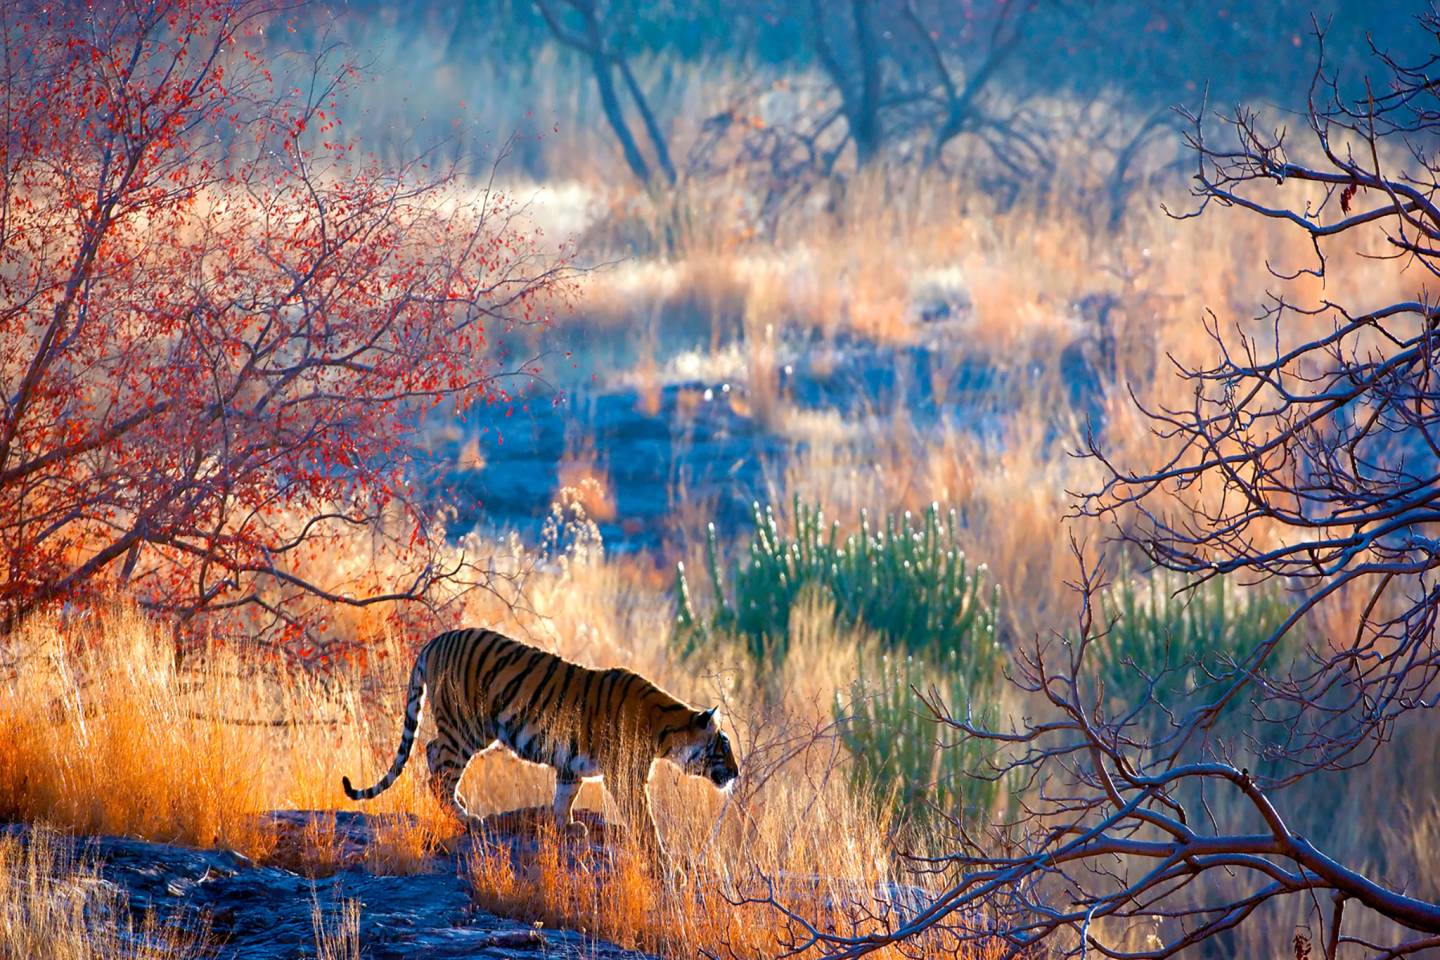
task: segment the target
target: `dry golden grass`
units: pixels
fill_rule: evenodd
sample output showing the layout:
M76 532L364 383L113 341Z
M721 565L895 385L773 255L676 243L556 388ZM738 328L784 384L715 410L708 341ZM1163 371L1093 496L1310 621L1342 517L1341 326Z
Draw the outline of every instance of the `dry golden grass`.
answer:
M372 739L393 739L403 700L404 655L395 646L377 649L373 669L326 678L292 674L222 647L191 656L178 666L166 630L123 605L69 617L36 618L6 641L7 658L14 664L13 680L0 693L0 732L10 746L0 756L0 811L8 818L43 821L74 831L118 834L204 846L221 845L261 859L276 853L276 831L256 815L270 809L334 809L342 799L339 777L370 765ZM424 790L412 781L369 807L373 812L413 811L442 822L439 809ZM322 819L307 829L297 858L319 868L336 855L333 827L327 832ZM386 835L398 864L414 859L414 849L427 845L425 827L408 827L400 820Z
M266 842L249 818L236 813L260 808L263 793L257 772L265 761L263 747L250 731L221 721L227 712L253 701L242 683L224 681L240 669L237 662L219 662L210 674L185 683L150 626L132 611L102 613L98 635L94 616L73 617L68 624L54 617L32 621L6 644L14 675L0 693L0 735L8 746L0 757L0 810L13 819L46 820L83 832L124 833L202 844L225 844L247 853L262 853Z
M338 788L342 773L366 780L387 763L398 735L408 657L404 644L378 638L365 668L337 667L323 682L282 673L223 648L212 649L175 665L168 631L122 604L81 615L33 619L5 642L16 676L0 693L0 735L13 747L0 756L0 809L6 817L43 822L68 831L128 834L163 841L226 846L315 877L343 865L333 817L316 816L300 834L282 836L259 814L272 809L359 809L383 815L367 866L398 873L420 869L434 851L453 842L457 828L424 787L423 760L413 761L397 784L374 802L350 804ZM763 779L730 798L662 763L650 787L667 849L693 881L684 897L665 893L628 839L616 845L616 865L575 872L551 837L517 881L499 861L475 863L477 900L511 916L579 927L601 936L686 957L732 944L743 955L765 955L787 932L766 907L734 908L727 898L757 891L761 876L788 878L795 905L817 916L846 896L898 879L883 816L845 785L842 753L824 736L776 761L767 757L821 722L833 692L804 664L827 662L835 685L849 682L836 654L852 642L811 637L785 682L761 684L754 666L728 667L723 652L714 657L714 684L668 655L663 581L639 577L633 568L574 553L533 586L534 607L507 626L593 664L626 663L705 703L725 700L736 742L755 752L746 773ZM481 814L549 804L554 774L497 750L476 758L461 784L471 809ZM317 947L324 956L354 956L351 921L317 915ZM586 784L579 805L628 822L597 784Z
M835 905L908 878L898 867L885 813L850 791L843 752L814 730L829 721L834 695L849 686L870 642L862 630L839 630L821 606L802 599L793 614L790 654L780 671L766 670L719 649L702 661L676 662L667 649L666 583L633 564L575 550L550 572L532 577L530 609L511 612L505 628L596 665L628 663L696 701L723 703L747 773L732 798L661 763L650 786L666 845L688 880L678 892L658 883L622 830L607 858L572 864L570 848L545 832L535 856L479 847L469 863L476 903L515 918L580 929L588 934L677 957L769 955L796 933L771 908L733 902L764 891L763 877L776 881L777 897L805 916L823 920ZM33 620L5 642L16 675L0 692L0 736L13 747L0 756L0 807L5 816L46 822L67 830L112 832L202 844L223 844L319 876L336 868L340 858L332 820L316 817L296 848L281 849L256 814L274 808L352 809L409 815L379 818L380 836L367 861L371 869L403 873L421 868L429 854L454 840L455 827L423 787L423 762L412 764L393 789L369 804L350 804L337 788L341 773L366 780L387 763L397 736L409 644L377 637L366 666L337 669L324 684L250 663L234 652L216 648L175 665L166 628L121 605L87 614ZM497 751L475 759L461 787L480 814L546 804L554 774ZM1440 740L1421 724L1403 730L1404 742L1347 783L1355 808L1378 797L1416 795ZM1424 872L1440 832L1440 814L1417 805L1372 838L1384 869ZM0 844L0 885L1 906L19 896L47 897L46 929L65 924L65 900L16 851ZM353 957L356 904L316 918L317 949L323 956ZM1244 934L1261 956L1292 921L1281 917ZM581 806L623 822L607 795L591 783L582 794Z
M1362 307L1416 295L1424 277L1362 259L1360 241L1346 238L1332 248L1330 277L1325 283L1308 276L1282 283L1266 266L1286 274L1313 265L1313 252L1299 232L1261 218L1216 214L1176 222L1157 208L1162 199L1178 210L1188 206L1183 181L1166 181L1135 201L1119 230L1099 224L1097 211L1070 202L1074 195L1059 190L1052 201L1027 201L1002 209L968 178L908 170L884 170L856 178L824 203L798 203L772 235L762 234L733 205L690 198L693 243L640 245L663 252L633 256L633 245L619 244L613 251L629 259L583 280L576 316L587 328L609 329L622 336L645 317L650 331L690 332L713 353L728 343L741 343L750 388L763 394L774 369L772 341L788 333L849 334L882 343L910 344L931 334L923 313L943 304L948 310L941 336L959 353L982 357L1008 370L1053 363L1066 347L1095 336L1094 319L1078 304L1107 298L1113 360L1121 379L1149 379L1169 354L1188 364L1214 354L1199 321L1212 309L1223 326L1246 325L1271 289L1308 308L1327 300ZM705 185L689 184L680 190L720 197L751 196L756 186L740 170ZM1325 325L1325 319L1290 318L1281 338L1306 336ZM602 254L608 243L603 214L591 243ZM665 228L658 214L641 231L658 236ZM676 201L636 196L629 208Z
M741 902L744 896L763 897L770 891L757 873L738 885L729 877L704 873L699 865L690 865L685 884L675 887L655 883L642 858L626 846L602 864L583 857L577 863L572 852L551 833L541 837L538 854L519 871L507 851L478 847L468 866L479 906L542 925L572 929L628 947L679 959L712 956L771 957L804 940L801 925L784 922L769 904ZM818 878L798 877L774 883L775 900L823 928L843 929L849 926L838 904L884 893L880 887L859 882L843 883ZM984 952L948 950L929 955L983 958ZM881 950L879 958L901 955Z
M536 852L517 856L504 844L476 845L467 864L476 902L482 907L527 921L573 929L626 946L678 958L775 956L800 939L801 930L768 904L746 901L773 893L776 901L822 927L853 929L843 907L894 895L892 884L903 884L882 813L851 793L843 773L843 755L831 739L817 735L809 717L791 714L784 707L735 721L737 741L751 745L745 778L729 797L664 765L657 767L650 788L667 854L677 868L674 882L659 882L625 824L631 821L629 811L605 812L622 826L607 830L603 855L560 839L547 822L540 828ZM803 691L750 676L730 679L741 690L803 695ZM979 957L981 952L938 949L934 956ZM824 684L809 676L810 690Z
M358 899L343 898L339 909L331 916L326 915L317 898L312 906L312 921L315 937L317 960L361 960L360 923L362 905Z

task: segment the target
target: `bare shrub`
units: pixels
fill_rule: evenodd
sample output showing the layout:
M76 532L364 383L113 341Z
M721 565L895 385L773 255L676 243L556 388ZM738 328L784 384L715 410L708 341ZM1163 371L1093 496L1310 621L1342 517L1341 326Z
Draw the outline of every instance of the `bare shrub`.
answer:
M1430 146L1440 121L1432 59L1413 67L1376 52L1386 83L1348 93L1324 68L1323 45L1303 144L1297 147L1253 112L1240 108L1216 137L1199 115L1188 114L1198 210L1233 209L1293 226L1306 237L1312 258L1298 266L1270 265L1282 285L1256 323L1230 325L1210 316L1213 363L1177 366L1189 399L1142 406L1161 461L1139 467L1116 461L1097 438L1085 448L1105 474L1100 488L1078 501L1079 517L1110 523L1118 539L1198 589L1220 577L1278 585L1293 597L1279 623L1234 648L1136 665L1132 693L1116 703L1095 674L1113 626L1100 605L1105 575L1075 547L1080 614L1076 630L1017 650L1011 678L1035 714L990 727L936 699L930 705L958 737L991 748L993 773L1022 777L1028 787L1020 817L976 835L957 828L950 852L919 863L946 876L949 888L922 911L875 935L816 930L807 945L828 956L857 956L941 929L972 943L999 936L1015 955L1168 957L1213 938L1220 949L1261 917L1300 917L1295 955L1400 957L1440 948L1440 905L1397 878L1376 876L1364 852L1335 855L1299 826L1307 807L1341 795L1336 786L1364 776L1397 733L1425 720L1437 693L1440 541L1434 535L1440 486L1440 392L1437 388L1440 313L1424 290L1440 269L1440 167ZM1330 301L1316 282L1361 271L1381 279L1399 269L1414 298L1357 307ZM1306 632L1301 625L1339 604L1349 629ZM1242 736L1223 720L1239 710L1250 714ZM1440 19L1431 13L1420 24L1440 40ZM1186 673L1199 681L1185 696L1177 692Z

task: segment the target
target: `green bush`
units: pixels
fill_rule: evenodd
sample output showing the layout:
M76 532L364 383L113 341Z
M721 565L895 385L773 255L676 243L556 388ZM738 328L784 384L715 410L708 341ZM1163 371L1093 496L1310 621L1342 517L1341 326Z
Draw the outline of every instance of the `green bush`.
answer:
M1278 590L1260 587L1243 590L1220 576L1190 591L1177 593L1185 582L1171 575L1156 574L1146 578L1119 581L1101 596L1101 608L1107 622L1115 621L1109 633L1095 649L1095 663L1109 693L1141 695L1146 681L1139 675L1163 676L1154 691L1157 699L1184 698L1209 681L1208 673L1226 670L1233 659L1242 659L1281 624L1292 606Z
M1177 715L1199 704L1199 697L1216 693L1214 677L1228 673L1285 620L1293 606L1281 590L1271 584L1243 588L1219 576L1192 590L1176 593L1186 581L1160 572L1148 577L1119 581L1101 596L1100 609L1107 622L1114 621L1109 633L1092 649L1094 678L1102 684L1113 711L1139 706L1149 683L1155 681L1151 695L1159 706ZM1236 746L1248 723L1248 702L1242 697L1229 704L1214 732ZM1170 721L1163 711L1150 707L1143 720L1148 735L1160 734ZM1284 667L1293 649L1288 643L1270 667Z
M773 510L755 505L753 538L742 558L724 573L713 525L707 535L705 564L711 602L709 617L697 612L684 566L676 568L677 642L689 653L719 636L737 637L757 661L778 663L787 654L792 610L804 591L816 592L834 608L836 622L871 632L885 650L871 676L857 677L846 699L838 696L834 709L841 735L853 758L851 781L882 804L896 804L906 820L924 822L935 809L949 813L989 811L999 790L998 784L969 776L982 760L975 745L937 746L937 738L954 742L912 690L935 687L947 704L959 712L996 695L1004 654L997 637L999 587L986 584L985 567L972 568L959 544L957 515L932 506L921 516L888 516L878 527L863 513L859 530L842 537L837 523L826 524L821 510L795 500L789 531L783 530Z
M933 505L918 519L909 514L887 517L878 530L863 513L860 530L841 538L838 523L826 525L821 510L794 500L792 532L783 532L772 510L754 505L754 536L743 559L723 575L713 525L707 537L706 555L713 609L708 619L696 612L684 565L678 566L675 589L678 610L677 639L688 652L719 633L740 637L756 660L785 656L791 607L801 591L812 584L833 599L840 622L865 625L894 650L948 660L967 677L997 671L1002 655L996 634L999 588L985 586L985 566L972 570L958 543L958 517Z
M851 755L850 779L856 790L870 794L881 808L894 808L909 823L926 823L937 813L977 823L991 813L1002 787L987 764L984 746L961 738L955 732L937 721L915 692L937 693L948 708L963 716L972 702L975 722L992 723L998 711L983 705L997 688L991 677L970 678L952 650L933 664L926 658L895 654L883 656L874 675L854 681L848 703L837 693L835 708L840 734Z

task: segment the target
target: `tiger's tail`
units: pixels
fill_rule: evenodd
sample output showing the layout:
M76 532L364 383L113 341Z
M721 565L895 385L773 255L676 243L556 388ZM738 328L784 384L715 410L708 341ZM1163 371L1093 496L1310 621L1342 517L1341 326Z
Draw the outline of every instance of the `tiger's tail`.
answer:
M426 698L425 668L427 650L418 656L409 680L405 718L400 742L390 768L380 780L369 788L358 790L354 788L348 776L342 777L342 785L346 796L352 800L371 799L383 792L399 777L412 751Z

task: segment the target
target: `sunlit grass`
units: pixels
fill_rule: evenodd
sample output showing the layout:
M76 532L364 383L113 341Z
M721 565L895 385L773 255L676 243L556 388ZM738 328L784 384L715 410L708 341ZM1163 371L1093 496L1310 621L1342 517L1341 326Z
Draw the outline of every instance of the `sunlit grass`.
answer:
M379 640L367 668L336 668L322 683L219 649L191 654L177 666L169 631L119 603L79 615L33 619L7 641L6 654L26 665L23 678L0 692L0 731L13 745L0 762L0 807L11 817L82 833L113 833L202 846L224 846L316 878L349 865L332 814L311 817L301 830L282 834L263 813L273 809L361 809L376 816L376 834L363 863L371 870L400 873L432 868L429 859L458 840L457 828L424 787L423 760L415 761L392 789L371 803L351 803L339 792L340 775L369 779L388 762L398 733L407 663L401 645ZM506 915L580 927L600 936L693 957L700 946L733 943L747 955L763 955L788 935L777 914L763 906L737 909L729 901L758 890L763 878L802 878L835 894L901 879L887 843L887 818L837 772L846 757L829 736L801 742L824 703L806 705L773 688L778 704L749 696L756 674L748 663L718 678L706 702L723 701L738 744L747 752L746 778L732 797L660 763L649 787L666 847L685 878L686 896L673 897L630 838L634 812L618 810L596 784L587 785L580 802L619 824L609 862L575 872L551 838L542 838L539 858L521 869L529 880L508 885L500 862L474 865L476 900ZM552 628L590 619L586 630L565 631L571 655L643 665L668 657L663 633L627 637L634 647L610 646L606 620L595 605L609 604L612 623L619 593L630 592L629 606L663 603L663 585L646 594L625 578L624 567L573 558L552 596L570 598L568 611L550 606ZM554 774L498 751L476 759L461 785L473 810L482 814L549 804ZM331 955L344 956L353 942L348 918L317 919L317 939ZM669 662L662 675L701 669ZM699 692L707 682L692 675L688 687ZM728 659L723 651L712 651L717 668ZM796 656L830 656L817 648Z

